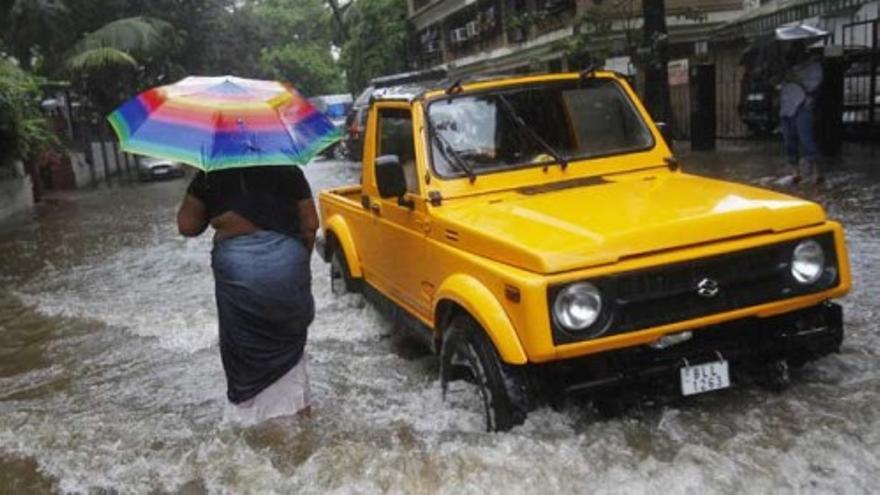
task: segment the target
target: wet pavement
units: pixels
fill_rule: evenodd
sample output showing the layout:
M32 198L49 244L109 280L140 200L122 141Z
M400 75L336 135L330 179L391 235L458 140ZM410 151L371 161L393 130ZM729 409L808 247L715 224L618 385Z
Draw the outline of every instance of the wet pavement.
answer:
M221 425L224 383L216 340L216 320L209 263L210 239L180 239L173 224L175 206L186 184L182 181L121 185L111 188L56 195L32 212L0 223L0 493L37 491L171 493L233 492L286 493L471 493L602 492L607 493L874 492L880 480L880 339L877 321L880 284L880 161L876 150L848 147L823 187L789 186L778 180L778 146L727 142L719 153L682 153L685 169L755 183L816 199L846 225L855 289L844 301L847 335L841 352L797 371L792 388L780 395L757 389L736 389L695 398L671 407L648 408L621 419L602 420L581 404L536 411L524 425L504 434L483 433L481 416L466 406L441 402L437 361L418 346L398 337L387 321L356 295L338 299L330 295L326 266L316 256L313 265L317 315L307 347L315 406L311 419L274 421L245 431ZM319 162L306 169L314 189L357 180L359 169L348 163Z

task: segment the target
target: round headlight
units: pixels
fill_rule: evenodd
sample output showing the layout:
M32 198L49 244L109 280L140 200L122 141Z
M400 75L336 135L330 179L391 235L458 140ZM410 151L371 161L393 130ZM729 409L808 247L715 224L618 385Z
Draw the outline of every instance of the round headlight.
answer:
M814 240L806 240L799 243L795 248L792 255L791 272L793 277L800 283L805 285L815 283L821 276L823 272L825 263L825 257L824 252L820 244Z
M602 311L602 301L600 292L593 284L586 282L580 282L568 286L558 293L553 305L554 318L558 324L567 330L577 331L586 329L596 322Z

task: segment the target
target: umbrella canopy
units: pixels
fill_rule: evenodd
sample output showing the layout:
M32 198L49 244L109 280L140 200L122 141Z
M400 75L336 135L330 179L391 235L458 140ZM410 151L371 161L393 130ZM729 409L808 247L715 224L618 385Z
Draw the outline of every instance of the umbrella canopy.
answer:
M268 165L304 165L325 148L339 140L341 134L325 116L317 110L291 86L273 81L263 81L226 76L222 77L188 77L174 84L150 89L123 104L107 117L119 139L122 149L129 152L179 161L207 171L231 168Z
M800 25L777 27L774 32L777 41L801 41L808 42L815 41L827 37L830 33L821 29L805 24L798 24Z

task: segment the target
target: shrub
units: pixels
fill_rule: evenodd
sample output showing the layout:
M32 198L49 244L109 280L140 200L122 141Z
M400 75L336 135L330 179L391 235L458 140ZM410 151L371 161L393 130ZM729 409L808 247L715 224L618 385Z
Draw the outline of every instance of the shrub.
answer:
M7 166L17 159L27 160L43 147L56 141L40 109L40 91L37 79L7 61L0 59L0 166Z

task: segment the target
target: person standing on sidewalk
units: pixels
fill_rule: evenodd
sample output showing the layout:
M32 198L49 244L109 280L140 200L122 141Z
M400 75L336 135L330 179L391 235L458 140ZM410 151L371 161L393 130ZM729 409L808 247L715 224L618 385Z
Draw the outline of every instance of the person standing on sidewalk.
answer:
M823 178L819 165L819 156L814 133L814 119L816 95L823 78L822 67L817 57L810 57L807 53L805 45L801 42L795 42L790 46L786 55L787 69L780 86L780 116L786 161L792 169L792 176L795 183L800 182L802 169L815 184L821 182Z

